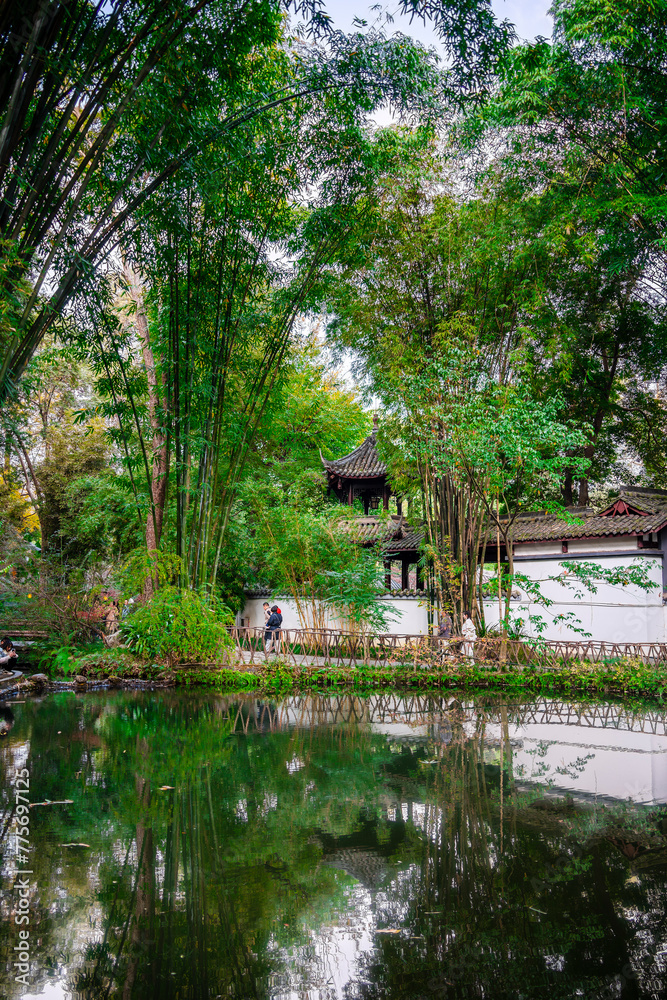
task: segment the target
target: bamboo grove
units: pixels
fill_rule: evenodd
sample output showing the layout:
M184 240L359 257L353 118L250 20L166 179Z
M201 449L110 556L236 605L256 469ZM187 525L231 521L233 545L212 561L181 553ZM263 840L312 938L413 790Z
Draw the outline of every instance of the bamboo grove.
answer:
M384 411L379 441L394 487L425 539L420 555L432 602L458 618L469 607L482 625L484 597L497 594L500 621L509 620L514 567L499 564L520 511L586 505L621 480L665 486L664 355L667 334L664 273L665 4L561 0L553 6L554 37L520 44L510 23L496 19L487 0L400 0L399 11L431 27L441 57L379 17L344 34L316 0L201 0L183 5L120 0L98 6L83 0L32 0L26 5L4 4L0 16L0 289L3 588L14 595L60 587L63 608L72 588L107 582L147 599L164 585L222 599L238 611L247 586L292 587L310 608L342 585L342 563L369 599L364 618L381 588L380 552L332 551L316 565L311 557L337 517L323 493L320 458L351 451L369 431L368 407ZM290 524L303 547L303 558L289 548ZM649 40L638 60L637 37Z

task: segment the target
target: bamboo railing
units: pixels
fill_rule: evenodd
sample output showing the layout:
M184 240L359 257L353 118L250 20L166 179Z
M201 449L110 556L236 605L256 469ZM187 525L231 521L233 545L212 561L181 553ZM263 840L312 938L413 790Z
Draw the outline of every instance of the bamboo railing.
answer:
M315 665L352 668L362 664L380 666L408 665L429 667L470 660L470 652L476 663L514 667L561 665L569 661L607 662L630 657L652 664L667 663L667 643L613 643L597 641L580 642L534 639L513 640L496 637L477 639L471 647L461 635L446 639L431 635L389 634L363 634L330 630L306 629L281 629L278 651L267 652L264 629L234 626L231 631L240 658L248 665L260 664L273 655L295 665Z

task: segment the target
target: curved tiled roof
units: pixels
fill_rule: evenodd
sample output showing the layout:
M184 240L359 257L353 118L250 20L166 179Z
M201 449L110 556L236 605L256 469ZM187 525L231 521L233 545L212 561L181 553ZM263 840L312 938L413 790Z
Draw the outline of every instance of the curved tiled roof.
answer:
M423 539L423 535L413 529L403 517L394 515L387 520L378 516L370 515L343 522L345 530L349 531L355 541L364 544L370 544L380 541L384 551L388 553L412 551L418 549Z
M412 529L406 524L406 533L400 538L391 540L385 547L386 552L391 553L403 551L409 551L418 550L424 538L423 534Z
M376 427L370 434L353 452L342 458L332 461L322 460L324 466L330 474L347 479L365 479L382 477L386 475L387 469L386 465L380 461L376 447Z
M620 490L620 495L613 503L598 511L591 508L570 509L570 513L576 518L578 523L570 523L562 518L541 512L534 512L519 516L512 527L513 542L554 540L626 535L640 535L658 531L667 525L667 491L625 487Z

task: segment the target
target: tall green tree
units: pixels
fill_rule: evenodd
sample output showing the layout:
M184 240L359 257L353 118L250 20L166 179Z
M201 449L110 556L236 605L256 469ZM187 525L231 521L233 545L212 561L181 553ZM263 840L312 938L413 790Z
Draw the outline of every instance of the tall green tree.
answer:
M353 41L334 31L318 0L230 2L226 0L191 0L185 4L119 0L97 5L86 0L30 0L25 4L4 3L0 15L0 254L4 322L0 379L1 399L11 391L48 328L86 292L123 232L132 227L134 214L161 186L221 138L226 140L263 110L314 92L346 92L352 100L370 84L382 84L387 98L393 100L392 75L398 64L372 58L374 40L358 34ZM454 57L448 85L452 92L476 91L512 35L508 25L496 25L487 0L461 0L447 4L402 0L400 6L418 16L433 18ZM252 88L254 56L280 39L286 10L301 16L311 37L326 36L326 46L304 46L293 77L275 89ZM410 60L408 45L394 45L404 64Z
M447 169L441 156L415 151L411 169L395 169L382 186L378 205L342 263L328 273L321 292L329 310L329 336L357 353L356 371L395 419L386 436L396 443L390 472L405 493L417 492L426 535L425 557L432 568L432 584L437 604L458 614L467 607L481 612L479 572L488 528L482 495L458 460L444 458L461 406L478 404L484 413L483 385L508 386L523 368L526 325L541 301L541 268L542 247L535 239L535 209L531 202L505 198L491 184L467 200L457 199L446 187Z
M169 483L173 469L175 549L183 564L183 580L196 587L216 585L237 489L272 397L279 398L289 376L287 361L295 322L307 307L322 270L341 256L372 206L375 178L401 154L401 143L393 132L372 135L365 122L369 110L385 93L382 86L351 103L346 96L316 94L296 107L280 105L235 133L235 159L224 164L224 187L219 187L217 158L202 159L183 187L172 182L161 191L160 212L139 220L136 240L124 247L125 265L119 280L125 297L116 299L115 314L104 301L92 316L97 344L95 362L107 400L106 415L124 420L124 441L129 438L128 417L138 438L140 460L136 473L147 483L151 505L146 524L146 549L156 551L162 541ZM289 77L291 62L286 53L276 52L263 69L274 77ZM401 79L396 69L392 86L405 88L406 100L415 69L409 65ZM136 387L145 392L145 409L136 402Z
M553 5L554 31L551 43L543 39L511 50L503 64L498 88L481 119L491 130L498 148L504 149L506 169L513 183L528 191L541 189L562 203L562 214L569 217L570 231L578 231L612 273L622 273L639 262L650 271L649 282L664 294L664 260L667 212L666 107L667 4L662 0L641 0L633 5L621 0L559 0Z

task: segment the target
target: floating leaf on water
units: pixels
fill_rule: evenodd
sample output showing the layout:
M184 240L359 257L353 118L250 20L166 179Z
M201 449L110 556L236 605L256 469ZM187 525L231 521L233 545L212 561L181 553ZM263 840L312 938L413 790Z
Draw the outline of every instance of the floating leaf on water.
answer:
M68 843L60 845L63 847L72 848L90 848L90 845L85 843Z
M385 929L377 929L375 933L382 934L397 934L401 933L401 928L387 928Z
M163 785L158 788L158 790L175 790L175 786L173 786Z

